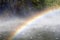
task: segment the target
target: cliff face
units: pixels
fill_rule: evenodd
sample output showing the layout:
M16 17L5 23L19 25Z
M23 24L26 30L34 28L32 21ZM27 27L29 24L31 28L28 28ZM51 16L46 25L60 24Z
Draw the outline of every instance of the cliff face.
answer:
M60 0L0 0L0 7L5 7L10 6L8 7L17 8L15 7L20 8L22 7L27 8L29 7L38 8L40 9L46 6L51 6L56 5L60 5ZM9 5L8 6L8 4L9 4Z
M1 15L3 11L8 11L12 12L13 16L14 15L22 16L20 15L27 16L25 15L30 13L28 12L39 10L41 10L47 7L52 7L53 6L60 5L60 0L0 0L0 13Z

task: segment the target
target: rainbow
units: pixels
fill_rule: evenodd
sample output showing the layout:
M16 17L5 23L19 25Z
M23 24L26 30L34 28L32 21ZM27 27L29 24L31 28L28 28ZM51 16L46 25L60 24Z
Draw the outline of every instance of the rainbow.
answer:
M53 12L53 10L59 9L60 11L60 7L54 7L56 8L52 8L46 9L40 12L37 12L37 14L25 21L24 24L18 27L14 33L13 31L12 37L8 39L11 40L12 40L12 38L19 34L19 33L27 27L27 25L31 24L33 21L39 18L44 16L45 15L50 13L48 12Z

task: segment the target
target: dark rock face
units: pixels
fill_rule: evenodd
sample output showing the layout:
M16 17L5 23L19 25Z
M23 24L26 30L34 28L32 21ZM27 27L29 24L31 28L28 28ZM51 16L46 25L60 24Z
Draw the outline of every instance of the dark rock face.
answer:
M54 5L60 5L60 1L58 0L0 0L0 14L4 14L2 13L7 10L8 11L12 12L13 15L25 17L28 15L28 16L33 14L29 13L29 12L35 11L42 10L47 7L50 7ZM9 14L9 13L8 12L8 14Z

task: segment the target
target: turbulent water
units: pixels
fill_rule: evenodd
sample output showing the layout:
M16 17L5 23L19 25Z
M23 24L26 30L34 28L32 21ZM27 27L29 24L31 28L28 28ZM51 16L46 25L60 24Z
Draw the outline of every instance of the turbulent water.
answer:
M45 13L49 13L44 15L44 16L37 18L32 22L30 24L26 25L26 28L24 29L13 38L13 40L60 40L60 30L59 32L60 28L60 9L55 9L57 10L52 10L48 12Z

